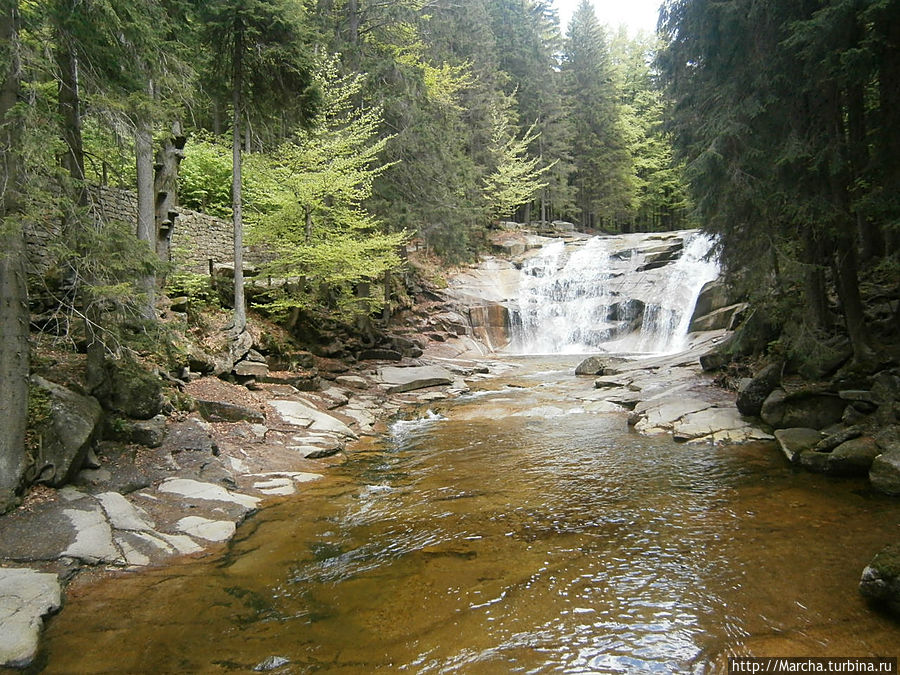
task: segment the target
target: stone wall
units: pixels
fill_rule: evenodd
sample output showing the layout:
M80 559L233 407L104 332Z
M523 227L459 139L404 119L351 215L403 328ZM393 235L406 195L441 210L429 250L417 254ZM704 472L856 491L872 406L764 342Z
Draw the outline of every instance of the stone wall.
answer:
M175 207L178 216L174 223L171 241L172 259L181 269L200 273L208 271L210 259L215 264L229 263L233 261L233 227L232 223L213 216L180 207ZM137 197L133 191L103 186L98 189L99 198L97 208L109 218L136 222L137 206ZM254 261L254 252L245 246L245 260Z
M172 259L181 270L203 273L208 271L210 259L214 265L233 262L233 223L209 215L176 206L177 218L174 224L171 243ZM133 191L107 186L99 186L91 190L92 206L102 219L137 223L137 196ZM59 233L58 228L31 226L27 231L30 267L35 273L44 273L51 263L49 246ZM251 263L260 263L263 257L258 251L245 246L244 260Z

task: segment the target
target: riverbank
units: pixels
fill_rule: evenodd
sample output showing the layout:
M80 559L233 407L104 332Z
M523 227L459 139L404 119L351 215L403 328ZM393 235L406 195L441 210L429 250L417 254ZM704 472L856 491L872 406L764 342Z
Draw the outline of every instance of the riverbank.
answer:
M72 589L70 606L49 624L39 661L45 673L100 672L248 672L269 667L275 672L505 672L510 669L666 672L725 672L728 655L884 655L895 651L899 627L888 616L871 610L855 588L859 573L873 552L896 535L900 503L870 490L863 480L809 474L791 469L772 442L742 444L674 443L668 435L643 435L628 427L626 411L588 412L581 397L593 390L593 376L573 375L583 356L534 355L499 358L489 375L468 376L470 391L455 398L424 402L372 442L348 445L344 460L295 495L259 510L223 550Z

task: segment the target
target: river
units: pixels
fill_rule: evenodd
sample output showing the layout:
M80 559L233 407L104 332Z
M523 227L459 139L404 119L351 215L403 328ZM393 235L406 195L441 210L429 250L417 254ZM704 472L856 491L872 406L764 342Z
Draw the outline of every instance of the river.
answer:
M726 447L675 444L667 437L643 437L628 429L625 414L587 414L568 396L579 383L570 374L578 357L516 359L508 374L483 380L472 394L393 426L390 435L355 447L344 463L302 494L265 508L244 523L230 544L216 554L80 586L48 628L39 666L47 673L130 672L246 672L276 656L277 673L358 673L399 671L421 673L639 673L724 672L727 655L898 655L900 625L868 608L855 590L859 574L874 552L900 537L900 502L873 493L862 480L836 479L793 471L769 443Z

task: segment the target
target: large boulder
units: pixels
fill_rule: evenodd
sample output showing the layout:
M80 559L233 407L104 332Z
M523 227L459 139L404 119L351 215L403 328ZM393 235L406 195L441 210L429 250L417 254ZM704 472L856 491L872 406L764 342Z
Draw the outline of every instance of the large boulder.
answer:
M766 398L761 406L760 415L764 422L777 429L796 427L803 427L821 429L841 421L846 403L838 395L825 392L800 391L789 394L780 389L775 389Z
M600 357L592 356L585 359L576 367L575 372L576 375L605 375L606 373L607 362Z
M900 496L900 447L895 446L879 455L874 459L869 472L869 478L873 487L880 491L890 495Z
M162 383L158 376L148 371L129 358L105 361L103 378L99 385L91 392L106 410L113 411L130 418L148 420L161 413L163 408Z
M49 403L49 412L34 430L40 439L40 450L33 467L32 480L56 487L69 483L83 466L90 447L99 431L103 416L103 411L97 400L92 397L83 396L39 376L33 376L30 384L38 396L46 397Z
M859 590L862 595L869 600L885 607L896 615L900 616L900 543L895 543L887 546L878 553L863 571L860 579Z
M739 388L736 404L741 414L749 416L759 416L765 399L780 385L783 363L773 363L762 369L755 377L744 380ZM810 426L797 424L792 426Z
M867 476L876 457L880 454L880 450L872 437L863 436L842 443L832 450L829 455L826 472L833 475L848 476Z

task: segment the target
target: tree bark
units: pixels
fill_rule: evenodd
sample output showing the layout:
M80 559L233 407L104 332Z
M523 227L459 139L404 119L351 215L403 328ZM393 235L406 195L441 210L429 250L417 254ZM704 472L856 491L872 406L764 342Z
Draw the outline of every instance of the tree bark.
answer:
M247 323L245 301L243 267L243 244L241 160L241 105L243 37L239 31L235 36L233 63L234 72L233 79L233 127L232 131L233 171L232 193L234 260L234 298L233 331L237 336L244 331Z
M17 191L21 177L20 143L22 129L17 121L6 117L18 100L20 71L18 55L18 3L14 0L0 0L0 49L9 50L3 61L6 67L0 92L0 216L0 231L3 243L0 247L0 383L0 493L0 514L12 506L26 466L25 439L28 405L29 348L29 317L26 279L24 234Z
M856 249L852 240L845 237L837 248L835 255L835 269L838 293L843 311L844 318L853 351L855 361L859 363L867 363L874 357L873 352L869 343L868 334L865 324L864 307L859 291L858 268L858 262Z
M147 243L148 247L155 252L156 244L155 201L152 136L150 124L143 115L138 115L135 131L135 150L137 183L137 238ZM155 302L156 282L155 275L150 274L140 280L146 296L141 308L141 314L147 320L155 317Z

